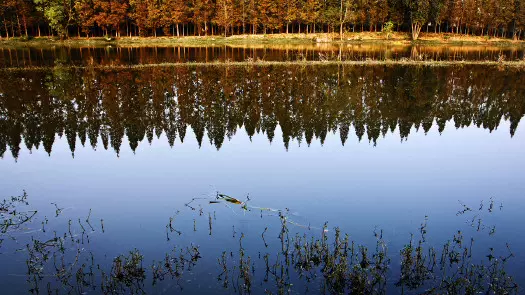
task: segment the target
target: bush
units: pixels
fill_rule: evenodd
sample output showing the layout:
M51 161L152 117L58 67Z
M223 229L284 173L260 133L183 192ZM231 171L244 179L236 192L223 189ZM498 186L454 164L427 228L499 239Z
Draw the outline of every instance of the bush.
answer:
M394 27L394 23L391 21L389 21L385 23L383 27L383 33L386 34L387 39L390 39L391 35L393 32Z
M19 38L19 41L25 42L29 41L33 39L33 36L29 36L29 35L27 36L23 36Z

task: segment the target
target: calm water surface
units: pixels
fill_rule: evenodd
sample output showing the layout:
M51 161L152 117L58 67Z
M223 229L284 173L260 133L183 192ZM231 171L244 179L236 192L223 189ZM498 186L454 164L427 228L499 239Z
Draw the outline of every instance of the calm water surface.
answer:
M378 269L375 232L380 232L390 261L385 273L384 290L377 286L370 292L396 294L403 291L416 294L431 285L432 278L411 289L396 285L402 275L400 250L414 237L414 246L419 241L421 224L426 220L425 254L432 245L440 252L449 240L458 252L472 251L472 263L489 262L490 248L517 284L525 286L525 232L523 228L525 205L525 133L520 123L525 111L525 73L522 69L470 65L444 67L400 66L275 65L271 66L181 65L169 67L110 69L55 67L0 70L0 199L21 195L26 190L28 206L17 202L17 212L39 211L19 227L13 224L26 219L12 216L13 208L2 211L2 222L14 223L1 234L0 250L0 288L9 294L57 292L61 294L137 293L249 293L337 293L337 285L328 283L321 270L305 271L305 266L297 263L300 251L285 251L286 241L297 241L296 235L317 239L329 236L329 245L336 244L336 226L358 245L367 246L373 267L366 267L360 251L356 251L357 267L371 275ZM99 62L142 63L181 60L204 60L203 49L185 48L186 57L169 48L98 49L66 50L69 64L83 64L91 57ZM43 50L31 49L11 51L2 49L0 63L6 67L54 64L64 49ZM211 48L212 60L232 54L233 60L247 58L236 49ZM139 250L144 274L132 267L130 251ZM288 58L283 50L273 50L268 56L277 61ZM127 255L127 269L113 260L120 255ZM385 55L385 51L364 51L362 55ZM478 53L484 58L497 56L489 50ZM229 202L216 191L236 198ZM261 55L264 49L254 49L250 54ZM467 58L476 55L468 51L460 53ZM465 244L454 244L460 234ZM287 230L283 239L283 219ZM452 55L439 53L446 60ZM522 53L505 53L517 57Z
M252 45L240 46L219 46L197 47L175 46L153 47L123 47L109 45L105 47L98 46L74 47L57 46L44 48L0 48L0 67L30 67L53 66L58 64L79 66L98 65L126 65L168 63L232 61L288 61L307 60L316 61L341 59L348 61L383 60L396 60L405 59L447 61L489 61L504 60L508 61L521 60L525 57L525 50L520 47L476 46L423 46L360 44L347 44L339 46L331 44L313 44L307 45L256 46Z

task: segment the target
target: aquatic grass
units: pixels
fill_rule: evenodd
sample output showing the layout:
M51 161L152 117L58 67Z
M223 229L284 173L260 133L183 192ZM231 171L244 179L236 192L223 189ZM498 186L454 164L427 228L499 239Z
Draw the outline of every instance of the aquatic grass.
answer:
M279 226L270 232L273 218L261 234L257 233L252 237L263 240L265 254L250 255L253 250L245 247L245 239L252 238L250 233L241 232L239 238L234 237L239 250L224 250L218 260L217 278L221 286L235 293L246 294L256 293L263 289L268 293L284 294L293 292L297 288L316 293L388 294L393 281L402 292L432 294L519 294L518 286L506 270L506 264L515 256L507 243L505 254L498 254L496 249L491 248L483 260L473 252L474 239L466 237L464 232L458 231L440 247L428 245L427 216L418 229L418 236L410 235L409 241L399 252L400 266L391 265L390 252L382 230L374 229L375 247L370 248L353 241L337 227L329 231L327 222L321 228L307 230L300 226L295 234L291 234L291 217L288 210L278 210ZM45 290L49 293L83 293L89 290L105 294L145 294L165 280L174 280L179 290L184 291L184 275L191 272L202 258L200 247L192 243L188 246L177 245L159 261L154 261L149 267L144 265L144 256L137 248L117 256L106 266L97 263L94 255L89 249L91 243L88 237L85 243L81 235L89 236L88 224L91 214L91 209L86 218L77 218L78 222L74 222L70 219L65 233L42 234L42 238L32 237L25 247L27 271L27 280L31 292L37 294ZM199 216L210 222L218 217L207 209L216 207L208 202L208 206L200 206ZM496 211L495 201L491 198L487 206L481 203L478 210L492 214ZM462 204L459 216L477 211L473 207ZM276 234L277 241L266 243L266 236ZM392 277L392 270L399 267L399 278ZM257 210L252 211L239 208L247 214L260 214ZM197 210L188 209L190 213L197 214ZM174 219L170 219L171 226L175 228ZM235 204L240 207L248 205Z
M445 60L417 60L405 58L397 59L371 60L372 59L360 60L303 60L281 61L266 61L262 60L254 61L222 61L218 60L211 62L169 62L145 64L123 65L71 65L47 66L3 67L0 71L12 72L41 71L52 69L80 69L84 70L88 69L109 70L144 69L152 68L193 67L251 67L255 66L259 67L278 66L324 66L333 65L356 66L397 66L422 66L441 67L464 66L497 66L515 68L525 68L525 60L508 61L490 60L482 60L478 61L472 60L451 61Z

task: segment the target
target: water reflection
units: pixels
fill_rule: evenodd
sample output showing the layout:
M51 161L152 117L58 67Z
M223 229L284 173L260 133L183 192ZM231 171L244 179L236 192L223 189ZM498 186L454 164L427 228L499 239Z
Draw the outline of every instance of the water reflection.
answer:
M454 61L494 61L502 59L512 61L524 59L524 49L519 47L479 46L427 46L360 44L347 44L343 45L325 44L310 44L292 45L265 45L189 47L184 46L130 47L117 47L113 46L101 47L66 47L62 46L54 47L0 48L0 67L27 67L52 66L59 62L77 66L98 65L119 65L191 62L232 61L263 60L272 61L322 60L336 57L345 60L358 61L371 60L399 60L405 58L421 60Z
M4 200L0 208L0 220L2 224L16 223L24 226L0 232L1 242L6 238L8 249L2 248L2 262L20 265L23 257L27 268L25 285L16 286L17 291L27 290L33 294L85 294L90 292L104 294L138 294L167 293L189 289L189 293L220 292L222 286L224 293L255 294L263 293L272 294L310 293L317 294L388 294L393 293L424 294L518 294L519 289L512 276L506 269L514 255L509 246L505 250L489 248L486 256L473 246L475 232L458 230L450 240L441 245L433 245L427 241L427 218L422 223L416 236L412 236L406 245L399 251L393 251L380 229L374 230L374 246L368 247L336 228L330 229L326 223L321 230L296 227L290 219L291 215L284 208L275 216L273 211L250 205L252 200L232 202L218 193L216 197L194 199L189 202L201 209L194 211L190 205L184 212L177 211L176 216L189 214L193 221L193 231L187 222L170 219L168 228L177 227L184 228L185 232L176 232L176 241L167 240L165 245L172 249L165 254L156 250L153 262L138 249L112 249L123 252L110 260L104 250L104 229L103 220L96 226L90 210L87 216L62 216L62 208L55 204L56 217L34 216L41 210L46 212L46 208L31 209L25 193L21 196ZM256 217L249 231L237 233L233 227L233 236L212 234L212 225L223 232L230 228L227 216L239 211ZM494 202L491 198L488 209L482 205L477 210L464 204L459 214L496 214ZM215 243L223 253L215 258L209 245ZM195 277L194 270L206 268L208 276ZM191 241L200 238L207 242L201 247ZM20 223L16 214L33 217ZM199 225L206 218L208 223L203 227ZM273 237L266 242L265 235ZM68 223L60 222L69 217ZM1 272L4 280L7 273ZM161 244L152 240L151 244ZM401 262L396 265L392 260Z
M281 127L285 149L294 140L311 144L314 138L323 143L328 132L339 132L343 146L352 132L360 140L365 139L376 145L381 137L399 128L401 140L407 140L413 128L425 133L435 124L442 133L448 121L453 121L457 129L472 125L492 131L497 128L502 120L510 120L510 136L513 136L525 111L525 72L519 69L469 65L454 67L402 66L184 66L110 70L100 69L75 69L60 67L39 71L0 71L0 155L4 155L8 147L14 159L18 157L22 144L29 150L37 149L42 145L44 150L50 154L57 135L66 137L73 155L76 149L77 137L82 145L89 143L95 149L100 141L105 149L112 148L117 154L121 151L122 139L126 136L133 152L145 137L150 144L154 138L164 134L172 147L177 137L183 142L189 126L201 146L205 136L218 149L242 127L250 137L262 131L272 143L277 126Z

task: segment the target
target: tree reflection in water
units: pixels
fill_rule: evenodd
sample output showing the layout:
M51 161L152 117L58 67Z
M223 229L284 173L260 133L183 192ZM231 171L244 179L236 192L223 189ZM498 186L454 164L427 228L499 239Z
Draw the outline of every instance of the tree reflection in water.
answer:
M203 66L180 66L110 70L104 69L74 69L58 66L50 70L0 71L0 155L4 155L8 147L14 159L18 157L22 143L30 150L41 147L50 154L57 135L66 137L72 153L75 153L77 137L83 146L88 142L93 148L97 148L99 136L105 149L112 148L118 155L125 135L133 152L145 137L151 144L154 137L165 135L170 145L174 145L176 137L183 141L190 126L201 146L204 136L218 149L242 127L250 137L263 131L271 143L278 125L281 129L285 148L294 140L311 144L314 138L323 143L328 133L338 131L343 146L353 130L359 140L366 139L375 145L381 136L398 129L402 140L406 140L413 128L427 133L434 124L443 133L447 122L453 121L456 128L475 125L493 132L503 120L509 120L511 137L525 112L525 71L516 68L468 65L439 67L427 66L302 66L298 65L238 66L217 65Z

